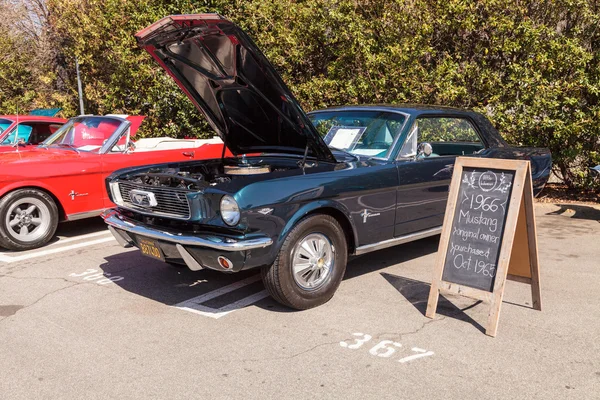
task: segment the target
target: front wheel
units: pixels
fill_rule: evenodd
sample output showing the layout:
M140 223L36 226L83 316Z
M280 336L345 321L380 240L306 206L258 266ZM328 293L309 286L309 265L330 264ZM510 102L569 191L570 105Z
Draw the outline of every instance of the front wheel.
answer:
M282 246L277 258L273 264L262 268L262 279L267 290L275 300L289 307L300 310L315 307L325 303L332 297L340 284L345 272L347 257L347 245L344 232L337 220L329 215L320 214L310 216L300 221L291 231Z
M9 193L0 200L0 246L12 250L28 250L42 246L51 239L56 231L58 223L58 209L53 199L45 192L35 189L21 189Z

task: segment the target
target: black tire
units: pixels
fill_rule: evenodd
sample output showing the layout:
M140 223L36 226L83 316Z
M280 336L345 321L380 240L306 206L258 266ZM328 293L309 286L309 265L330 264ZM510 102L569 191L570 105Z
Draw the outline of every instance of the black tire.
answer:
M336 219L328 215L319 214L308 217L300 221L290 232L284 242L275 261L272 265L263 267L261 271L262 280L267 290L274 299L280 303L294 309L301 310L312 308L323 304L330 300L339 286L344 275L347 261L347 245L344 231ZM317 280L322 279L314 288L307 288L303 274L293 272L293 260L300 260L302 249L300 249L302 243L310 243L311 238L319 242L323 237L329 241L329 251L333 253L333 259L328 263L321 262L325 257L319 256L317 265L330 265L325 277L314 272L317 276ZM314 269L318 267L309 267L305 269ZM328 247L326 242L323 247ZM310 260L305 263L311 264Z
M55 234L58 224L58 208L53 199L45 192L35 189L20 189L9 193L0 200L0 246L8 249L21 251L37 248L47 243ZM11 227L11 221L16 224ZM26 231L22 230L25 225ZM26 213L31 210L29 214Z

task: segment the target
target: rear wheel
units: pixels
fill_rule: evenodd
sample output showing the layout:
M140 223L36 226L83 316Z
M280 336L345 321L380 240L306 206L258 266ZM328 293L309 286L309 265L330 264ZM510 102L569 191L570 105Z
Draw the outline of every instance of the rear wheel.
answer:
M294 309L306 309L318 306L329 301L337 289L344 275L347 259L347 245L344 232L336 219L328 215L318 214L306 218L300 221L289 234L282 246L277 258L273 264L262 269L262 278L266 288L273 298L279 302Z
M51 239L56 231L58 223L58 209L53 199L45 192L35 189L21 189L9 193L0 200L0 246L13 250L28 250L42 246Z

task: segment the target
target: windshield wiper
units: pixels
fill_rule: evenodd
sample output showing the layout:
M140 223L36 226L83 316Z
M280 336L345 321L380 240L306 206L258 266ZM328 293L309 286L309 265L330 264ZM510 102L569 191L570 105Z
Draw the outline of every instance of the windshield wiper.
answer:
M73 150L78 154L80 153L79 149L78 149L74 146L72 144L64 143L58 143L55 145L58 145L60 147L65 147L69 148Z
M360 158L359 156L349 152L343 149L335 148L337 147L328 146L330 149L344 153L354 158L354 159L358 159Z

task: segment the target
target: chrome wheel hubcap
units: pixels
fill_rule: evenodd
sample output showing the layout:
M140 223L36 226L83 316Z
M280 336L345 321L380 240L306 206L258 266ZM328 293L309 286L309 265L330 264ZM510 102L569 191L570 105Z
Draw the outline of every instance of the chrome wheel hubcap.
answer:
M292 253L292 268L294 280L299 287L306 290L313 290L317 289L323 285L333 269L335 258L335 248L329 239L324 235L320 233L311 233L297 243Z
M8 229L8 232L13 238L23 242L32 242L38 240L46 234L50 224L50 211L46 205L39 199L31 197L32 198L22 198L11 204L6 216L5 223Z

